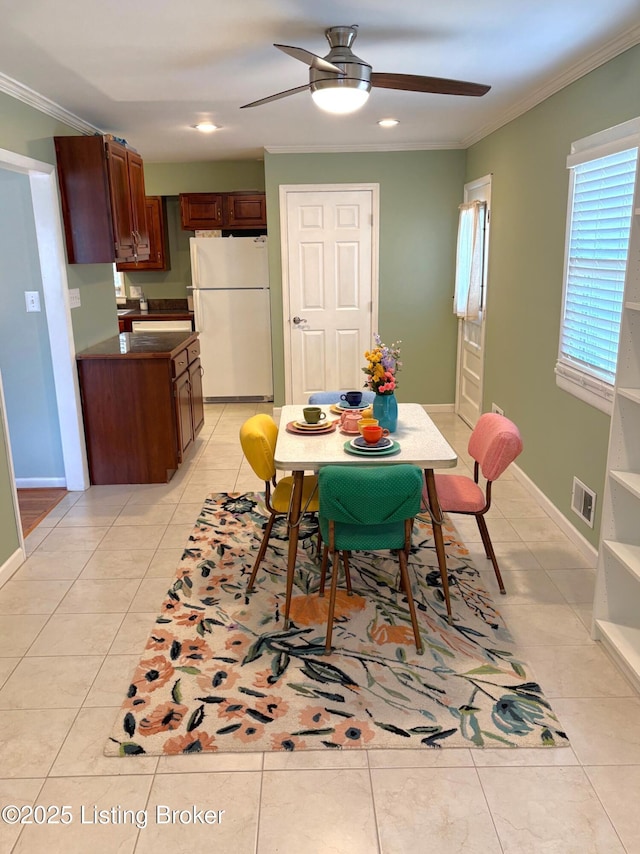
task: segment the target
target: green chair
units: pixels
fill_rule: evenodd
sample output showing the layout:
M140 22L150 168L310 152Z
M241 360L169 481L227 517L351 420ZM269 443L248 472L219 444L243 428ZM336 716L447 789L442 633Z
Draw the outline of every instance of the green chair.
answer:
M361 550L372 551L384 549L397 550L400 569L401 584L407 599L417 651L420 655L423 651L407 567L407 558L410 551L414 516L420 511L423 476L421 469L414 465L399 464L380 466L325 466L320 469L318 477L319 511L318 517L324 546L320 594L323 595L328 556L331 552L333 567L325 646L325 652L330 654L340 558L342 554L348 591L350 588L349 555L351 551Z

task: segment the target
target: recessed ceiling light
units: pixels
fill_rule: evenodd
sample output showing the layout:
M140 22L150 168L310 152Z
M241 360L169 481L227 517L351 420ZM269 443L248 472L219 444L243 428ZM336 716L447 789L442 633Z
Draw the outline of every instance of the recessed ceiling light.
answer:
M194 126L198 131L205 133L210 133L214 131L219 129L219 127L211 122L205 121L206 122L201 122Z
M389 118L378 121L379 126L386 128L393 127L400 123L399 121L391 118Z

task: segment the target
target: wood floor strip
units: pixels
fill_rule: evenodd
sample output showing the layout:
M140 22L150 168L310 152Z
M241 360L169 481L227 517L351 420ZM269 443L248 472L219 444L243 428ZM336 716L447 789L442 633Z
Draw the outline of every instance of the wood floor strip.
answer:
M31 489L17 489L23 537L25 537L34 530L37 526L63 498L67 493L66 488L35 488Z

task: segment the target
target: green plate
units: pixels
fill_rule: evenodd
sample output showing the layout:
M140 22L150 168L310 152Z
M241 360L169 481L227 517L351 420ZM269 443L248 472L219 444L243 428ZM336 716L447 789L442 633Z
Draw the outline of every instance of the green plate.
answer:
M401 450L399 443L394 440L391 447L385 448L377 451L361 450L351 445L351 441L347 441L344 445L344 449L347 453L364 457L373 458L396 454Z

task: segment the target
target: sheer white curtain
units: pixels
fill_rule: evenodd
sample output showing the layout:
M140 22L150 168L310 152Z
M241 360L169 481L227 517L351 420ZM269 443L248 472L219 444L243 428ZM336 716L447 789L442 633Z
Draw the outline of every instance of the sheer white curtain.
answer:
M479 201L473 201L459 206L460 211L457 244L455 289L454 298L454 312L458 318L477 319L480 313L482 292L484 249L484 223L487 203Z

